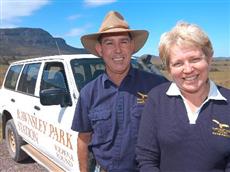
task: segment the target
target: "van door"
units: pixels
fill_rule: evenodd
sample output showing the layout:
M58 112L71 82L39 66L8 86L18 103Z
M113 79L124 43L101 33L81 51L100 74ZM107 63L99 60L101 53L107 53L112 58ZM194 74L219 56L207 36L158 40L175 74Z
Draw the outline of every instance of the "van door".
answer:
M15 114L14 121L17 128L18 133L23 137L23 139L34 146L38 146L38 136L36 130L37 125L36 127L37 122L33 112L34 112L34 107L39 98L34 95L38 75L41 64L42 63L28 63L30 64L25 64L21 73L15 92L12 92L10 96L12 101L14 105L13 106L15 110L16 111L12 113Z
M45 106L39 103L35 112L38 121L40 126L39 129L41 136L39 139L40 143L39 147L43 149L41 150L50 157L49 158L62 167L65 171L79 171L78 167L79 167L77 159L77 133L71 130L72 121L75 109L76 101L70 95L71 102L68 106L62 107L59 105L55 105ZM45 62L41 78L40 92L44 90L59 89L64 89L72 95L70 88L69 74L70 74L67 67L65 67L65 63L61 61L53 61L49 62Z

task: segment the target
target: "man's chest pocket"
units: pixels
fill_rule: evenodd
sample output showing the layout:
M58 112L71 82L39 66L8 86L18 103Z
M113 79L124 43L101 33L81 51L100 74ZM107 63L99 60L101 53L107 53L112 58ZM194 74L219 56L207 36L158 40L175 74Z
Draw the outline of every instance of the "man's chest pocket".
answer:
M112 138L112 126L111 111L109 110L101 110L99 111L94 111L90 112L89 116L93 130L93 136L92 140L93 144L99 144L107 142L111 140Z

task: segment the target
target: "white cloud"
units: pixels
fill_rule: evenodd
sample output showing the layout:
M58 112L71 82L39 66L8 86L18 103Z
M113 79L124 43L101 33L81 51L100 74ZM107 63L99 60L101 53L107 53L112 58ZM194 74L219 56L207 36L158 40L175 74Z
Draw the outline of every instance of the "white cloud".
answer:
M92 26L89 24L88 24L82 27L76 28L72 28L69 32L64 35L64 36L69 37L73 37L83 35L81 34L86 33L84 32Z
M32 15L35 11L48 4L50 0L0 0L0 13L1 27L4 26L8 25L9 26L13 26L19 22L21 17L28 16Z
M66 18L69 20L75 20L81 18L82 15L78 14L73 15L69 16Z
M9 23L1 23L0 26L0 28L12 28L19 27L17 25Z
M116 2L118 0L84 0L85 5L88 6L92 7L105 5Z
M81 35L84 31L84 29L82 28L72 28L69 32L65 34L65 36L72 37Z

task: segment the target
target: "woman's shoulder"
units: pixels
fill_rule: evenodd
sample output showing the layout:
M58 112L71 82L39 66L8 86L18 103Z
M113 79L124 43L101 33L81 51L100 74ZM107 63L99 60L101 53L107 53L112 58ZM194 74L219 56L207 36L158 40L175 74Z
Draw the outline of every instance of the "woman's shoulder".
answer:
M222 86L217 85L217 87L221 94L229 100L230 100L230 89L226 88Z

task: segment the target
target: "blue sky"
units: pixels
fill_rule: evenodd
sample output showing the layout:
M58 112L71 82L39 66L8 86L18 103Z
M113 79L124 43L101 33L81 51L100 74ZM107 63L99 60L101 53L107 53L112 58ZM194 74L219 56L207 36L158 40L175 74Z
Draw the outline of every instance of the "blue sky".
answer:
M176 23L176 22L181 20L197 24L208 34L213 44L215 57L221 56L230 57L230 0L0 0L0 28L24 27L41 28L49 32L52 36L64 38L68 44L74 47L82 48L80 37L85 34L97 32L107 12L111 10L115 10L120 12L128 22L132 29L147 29L150 33L148 40L145 45L136 55L151 54L158 55L158 44L161 34L171 29Z

